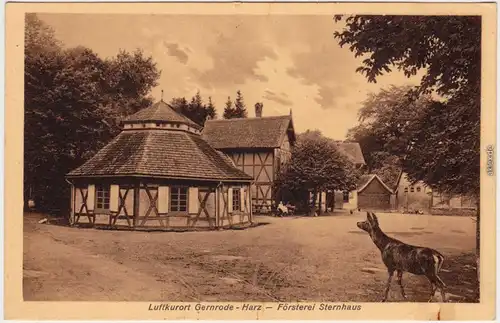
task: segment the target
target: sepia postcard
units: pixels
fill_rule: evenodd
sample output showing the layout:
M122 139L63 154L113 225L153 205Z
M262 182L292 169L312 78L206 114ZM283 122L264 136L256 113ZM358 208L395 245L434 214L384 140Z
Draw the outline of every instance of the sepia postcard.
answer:
M496 3L15 3L6 4L5 231L5 319L32 320L196 320L209 319L290 320L491 320L495 319L496 271Z

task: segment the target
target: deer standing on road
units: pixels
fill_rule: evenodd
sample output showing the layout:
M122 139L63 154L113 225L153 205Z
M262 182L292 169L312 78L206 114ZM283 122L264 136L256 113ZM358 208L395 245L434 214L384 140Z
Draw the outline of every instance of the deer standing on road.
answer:
M438 287L445 303L445 285L438 275L444 260L444 256L436 250L428 248L409 245L386 235L379 227L378 219L374 213L367 213L367 220L362 222L357 222L357 226L368 233L376 246L381 251L382 259L387 269L389 274L384 295L382 302L386 302L394 272L397 271L397 278L402 297L407 300L402 283L402 278L403 272L408 272L417 275L425 275L429 280L431 284L431 293L429 303L432 299Z

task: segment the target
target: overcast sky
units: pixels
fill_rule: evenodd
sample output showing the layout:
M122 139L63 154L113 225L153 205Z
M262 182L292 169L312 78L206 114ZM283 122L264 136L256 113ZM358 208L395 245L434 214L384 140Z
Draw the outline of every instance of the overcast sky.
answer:
M332 33L343 26L334 23L332 16L281 16L275 15L253 16L136 15L51 14L39 14L40 18L53 27L58 38L70 47L82 45L90 48L103 57L116 55L120 48L130 51L140 47L147 54L152 55L162 73L158 87L153 90L152 95L159 100L163 88L165 102L172 97L184 96L189 99L199 89L204 99L212 96L220 116L228 96L234 98L237 90L241 90L250 116L254 117L254 103L263 102L265 116L287 114L292 109L296 131L301 132L307 129L318 129L331 138L343 140L348 129L357 123L357 113L367 93L376 91L391 84L418 84L418 79L408 79L398 72L394 72L379 79L377 84L368 83L363 76L355 72L360 63L346 47L340 48Z

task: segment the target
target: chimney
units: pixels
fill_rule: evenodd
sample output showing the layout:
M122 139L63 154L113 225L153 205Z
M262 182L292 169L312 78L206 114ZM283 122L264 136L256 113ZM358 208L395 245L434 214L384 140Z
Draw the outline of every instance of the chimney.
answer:
M260 118L262 117L263 103L258 102L258 103L255 104L255 114L256 118Z

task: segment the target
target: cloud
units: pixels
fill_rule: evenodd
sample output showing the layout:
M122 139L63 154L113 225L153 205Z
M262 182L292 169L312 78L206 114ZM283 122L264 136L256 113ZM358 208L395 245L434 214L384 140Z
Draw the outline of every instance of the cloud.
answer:
M318 93L318 97L314 99L322 108L327 109L335 108L339 108L338 101L339 103L339 98L345 97L347 95L346 88L342 86L325 86L327 85L319 87Z
M188 62L189 57L187 53L185 52L190 52L190 50L188 49L181 49L177 43L170 43L164 42L164 44L167 49L168 56L169 55L177 58L180 63L185 64Z
M212 65L209 69L202 71L194 69L193 73L204 87L211 88L222 86L231 86L244 84L248 81L256 80L262 82L267 82L269 77L258 73L258 62L268 58L277 59L278 57L274 49L256 38L243 37L243 35L236 34L229 37L221 34L217 39L215 43L207 48L207 54L212 58Z
M293 104L293 102L292 101L288 99L288 95L283 92L282 92L279 94L277 94L269 90L266 90L264 95L263 98L268 100L273 101L285 106L292 106Z

